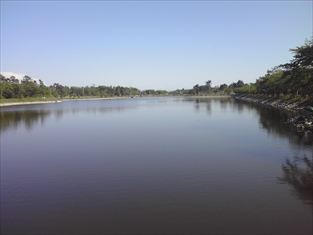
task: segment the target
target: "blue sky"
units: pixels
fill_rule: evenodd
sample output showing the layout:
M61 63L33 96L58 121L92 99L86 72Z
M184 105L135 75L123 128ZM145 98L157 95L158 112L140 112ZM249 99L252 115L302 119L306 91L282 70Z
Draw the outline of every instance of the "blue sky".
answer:
M246 82L252 82L273 66L289 61L292 56L288 49L301 45L312 36L312 1L306 1L192 1L104 1L69 1L65 2L29 1L1 1L1 71L23 73L43 80L47 85L56 82L68 85L116 85L133 86L142 89L154 88L163 89L189 88L198 83L201 84L210 79L214 85L231 82L240 79Z

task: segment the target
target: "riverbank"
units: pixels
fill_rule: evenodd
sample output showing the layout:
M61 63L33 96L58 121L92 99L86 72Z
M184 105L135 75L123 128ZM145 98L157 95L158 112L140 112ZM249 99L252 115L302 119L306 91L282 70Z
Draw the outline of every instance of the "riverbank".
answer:
M135 97L125 96L114 96L112 97L90 97L74 98L65 98L61 100L64 101L80 101L97 100L109 100L126 99L133 98Z
M288 118L287 123L294 127L297 131L301 132L308 131L313 132L313 108L312 97L290 97L286 98L273 97L262 95L256 95L247 94L243 95L233 95L234 99L246 102L259 104L259 105L271 107L277 109L291 113L289 120Z
M61 102L61 100L56 98L13 98L11 99L0 99L0 107L14 106L21 105L39 104L53 103L57 103Z
M184 95L182 96L177 96L180 97L195 98L229 98L232 96L228 95Z
M41 104L58 103L68 101L78 101L99 100L111 100L126 99L144 97L171 97L172 96L168 96L121 96L105 97L101 97L88 96L84 97L80 97L80 98L76 97L74 98L66 97L62 99L50 98L51 99L37 98L13 99L4 99L0 100L0 107L4 107L22 105ZM185 98L199 98L197 99L206 98L229 98L232 96L224 95L207 95L205 96L176 96Z
M4 107L22 105L43 104L56 103L58 103L68 101L78 101L97 100L106 100L125 99L133 98L135 97L124 96L120 97L116 96L112 97L90 97L72 98L68 98L58 99L54 98L50 99L38 98L16 99L2 99L0 102L0 107Z
M16 102L4 103L0 103L0 107L16 106L21 105L26 105L41 104L57 103L63 102L60 100L56 100L58 101L38 101L22 102Z

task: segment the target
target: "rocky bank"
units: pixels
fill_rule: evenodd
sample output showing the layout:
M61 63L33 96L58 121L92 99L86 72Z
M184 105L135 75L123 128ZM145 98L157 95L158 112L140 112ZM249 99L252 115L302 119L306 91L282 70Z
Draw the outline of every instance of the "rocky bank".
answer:
M291 114L287 122L289 124L293 127L299 132L307 132L305 131L313 132L313 106L312 97L309 97L301 99L285 99L277 97L273 97L262 95L240 95L236 94L232 97L237 100L253 103L256 103L260 105L272 107L276 109L280 109L280 110L289 112Z

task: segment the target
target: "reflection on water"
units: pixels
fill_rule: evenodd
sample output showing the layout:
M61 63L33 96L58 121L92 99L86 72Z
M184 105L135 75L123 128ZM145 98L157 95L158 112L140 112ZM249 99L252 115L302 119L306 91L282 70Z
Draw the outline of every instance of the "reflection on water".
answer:
M138 106L130 105L116 105L110 106L102 105L90 106L85 102L74 102L71 106L66 102L62 104L36 105L32 106L28 106L4 107L5 108L0 107L0 133L12 129L16 129L21 126L25 126L29 130L35 127L39 124L43 125L45 120L50 117L54 117L58 119L62 118L65 113L70 113L74 115L83 112L95 113L117 112L121 112L127 109L135 108ZM85 103L85 105L81 104Z
M286 183L292 187L297 197L303 201L304 203L313 205L313 154L311 159L307 156L301 157L294 157L293 160L287 159L282 166L283 176L278 178L280 183Z
M297 146L301 145L308 146L313 146L313 135L309 132L297 132L291 129L286 122L289 116L289 113L276 110L270 107L266 107L251 103L243 102L231 99L224 98L222 99L214 99L198 98L194 99L190 98L186 98L185 101L190 102L194 102L195 110L200 111L200 103L204 103L208 114L211 114L211 109L212 103L218 103L223 111L231 107L233 111L241 113L244 109L246 110L255 112L259 119L260 127L272 136L282 138L287 138L290 144ZM287 158L286 162L282 165L283 177L279 177L279 183L286 183L292 186L295 192L296 196L307 204L313 204L313 154L311 160L308 156L302 157L295 157L292 161Z
M312 133L308 132L297 132L290 127L286 122L290 114L283 112L279 111L269 107L259 107L255 104L256 105L251 105L257 112L259 116L259 122L262 128L267 131L269 135L280 138L287 138L291 144L297 145L301 145L312 146L313 144L313 137Z
M257 104L240 101L229 98L209 98L211 99L205 98L185 98L184 101L189 102L193 102L196 110L199 111L201 108L200 104L203 103L206 110L209 115L211 114L211 106L214 104L218 104L221 109L225 111L225 110L230 109L234 112L241 113L244 111L247 112L254 112L257 117L259 121L260 127L264 130L271 136L281 138L287 138L291 144L297 146L301 145L308 146L313 146L313 134L309 132L297 132L291 128L286 122L290 114L289 113L280 111L270 107L261 106Z
M30 130L35 125L39 122L39 123L43 124L45 118L51 115L51 111L45 110L21 110L23 111L9 112L1 111L0 114L0 133L6 131L6 130L11 128L15 129L21 124L25 125L26 128Z
M114 101L74 101L55 104L0 108L1 174L1 216L2 234L65 234L110 234L275 234L306 235L312 233L310 205L302 204L313 204L310 200L312 184L312 161L308 156L285 161L289 156L308 154L313 143L311 134L296 134L285 124L286 114L271 109L226 98L188 98L170 98L134 99ZM288 185L293 187L296 197L290 194Z

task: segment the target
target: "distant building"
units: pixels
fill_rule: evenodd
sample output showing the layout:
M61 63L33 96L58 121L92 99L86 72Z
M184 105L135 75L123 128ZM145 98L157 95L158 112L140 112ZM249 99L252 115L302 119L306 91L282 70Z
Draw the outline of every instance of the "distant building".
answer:
M16 73L10 72L0 72L1 78L2 79L5 81L15 83L21 83L22 81L26 81L30 82L39 83L37 79L34 79L27 75L23 74Z

